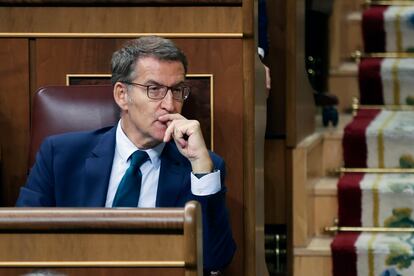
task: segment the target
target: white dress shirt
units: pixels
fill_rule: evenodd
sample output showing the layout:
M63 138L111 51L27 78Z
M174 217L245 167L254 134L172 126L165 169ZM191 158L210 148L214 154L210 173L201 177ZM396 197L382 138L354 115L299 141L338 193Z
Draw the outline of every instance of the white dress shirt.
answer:
M110 178L105 207L112 207L113 201L117 190L122 178L129 166L130 162L129 158L138 148L131 142L122 129L120 120L118 123L116 131L116 140L115 151ZM161 163L160 156L165 146L165 142L160 144L150 149L145 150L149 156L150 159L143 163L140 168L142 174L141 189L137 207L148 208L155 207L158 184ZM201 196L211 195L221 190L220 174L219 170L208 174L198 179L192 172L191 175L191 190L194 195Z

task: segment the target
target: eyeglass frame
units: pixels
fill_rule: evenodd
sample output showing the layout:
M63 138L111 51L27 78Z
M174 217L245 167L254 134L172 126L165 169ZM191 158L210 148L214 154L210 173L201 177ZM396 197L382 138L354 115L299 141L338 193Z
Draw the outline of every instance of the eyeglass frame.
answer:
M165 98L169 90L171 91L173 99L177 101L179 101L184 102L189 96L191 92L191 88L188 86L183 86L175 87L158 84L145 85L133 82L127 81L121 81L122 83L135 86L142 87L146 88L146 93L148 98L154 100L161 100ZM158 98L150 97L149 88L149 87L153 86L159 87L163 88L166 88L164 96L162 98ZM177 89L178 88L182 88L181 93L183 96L183 98L181 99L177 99L174 94L173 89ZM185 92L184 88L187 88L188 94L186 95L184 94Z

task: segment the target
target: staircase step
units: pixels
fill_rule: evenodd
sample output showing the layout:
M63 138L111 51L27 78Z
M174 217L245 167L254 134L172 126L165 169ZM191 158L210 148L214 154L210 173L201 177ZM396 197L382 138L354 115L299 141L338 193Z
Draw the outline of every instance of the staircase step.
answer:
M343 62L339 67L335 69L331 69L330 74L336 76L348 76L357 77L358 70L358 66L356 62L349 61L347 62Z
M351 56L351 54L358 50L358 51L362 51L364 48L362 37L362 28L361 30L362 15L361 11L355 11L347 14L346 16L343 33L344 33L343 40L344 38L343 44L342 55L344 59L349 59Z
M358 114L346 128L344 132L343 144L344 146L344 162L346 167L353 168L410 168L414 167L414 151L412 147L414 140L412 133L412 126L414 123L414 112L410 111L368 110L360 110Z
M333 94L337 96L339 100L339 110L344 113L351 108L353 97L358 97L361 104L370 105L380 105L385 104L389 105L402 104L412 104L414 101L414 95L411 88L412 84L412 76L414 72L414 58L399 59L389 58L384 59L378 58L371 58L369 59L363 59L359 65L355 62L344 62L337 68L331 69L328 81L328 90ZM398 90L395 90L395 83L399 83ZM359 66L361 71L360 77L358 76ZM363 94L358 91L362 89Z
M367 105L385 105L414 104L414 94L412 90L413 83L412 80L414 73L414 59L410 58L399 59L391 58L380 59L380 58L362 59L359 66L360 94L360 103Z
M336 177L325 177L323 178L322 178L315 184L314 189L314 195L317 197L322 197L326 196L330 197L332 196L336 197L337 193L337 186L338 178Z
M372 6L364 11L363 18L364 48L364 52L411 52L414 46L414 42L407 38L414 36L413 33L411 19L414 14L414 5L410 6Z
M343 130L346 125L352 120L353 116L350 114L343 114L343 113L339 115L339 121L337 127L322 127L322 120L321 116L316 116L316 132L322 134L323 140L323 153L322 164L324 175L331 174L329 173L338 168L343 166L342 142L343 134Z
M319 237L316 237L312 238L307 246L303 248L295 248L294 251L294 256L326 256L330 257L331 256L331 252L330 245L333 240L333 237L327 236L323 236Z
M351 1L334 1L333 12L330 21L330 62L331 68L337 68L344 59L349 59L352 51L358 50L362 50L362 38L360 21L361 23L361 9L363 0L358 0L354 1L350 0Z
M352 119L352 115L348 114L340 114L340 119L337 127L330 126L326 128L321 126L321 117L317 118L317 124L316 133L307 139L307 143L301 143L301 151L309 152L305 155L315 155L315 159L309 157L306 162L308 167L304 174L307 176L305 185L299 185L295 187L309 191L300 199L296 199L299 205L294 205L299 219L294 222L295 228L294 269L294 275L332 275L331 255L330 246L332 238L327 236L323 229L327 226L332 226L334 220L337 216L337 199L336 184L339 178L333 177L325 176L328 170L336 169L342 165L342 145L343 129ZM353 72L345 65L341 73L346 74L347 70ZM311 173L313 171L320 171L324 174L319 174ZM298 210L299 207L307 210ZM312 167L319 167L317 170Z
M414 207L414 176L411 174L371 174L352 173L344 175L340 180L338 187L339 221L340 225L346 226L381 227L414 227L414 218L412 214Z
M358 80L358 65L354 62L343 62L338 68L330 70L330 74L328 80L328 88L329 92L337 96L339 100L338 108L339 112L349 112L352 106L352 102L354 97L358 97L359 93Z
M343 10L350 11L358 11L362 9L365 2L365 0L350 0L346 1L337 1L342 5L343 9Z
M338 177L322 176L317 176L308 180L309 186L312 191L309 196L311 203L310 207L312 211L309 216L310 233L313 235L320 236L324 234L324 228L328 226L332 226L337 216L338 205L337 204L337 190L336 186L338 181ZM316 132L322 135L322 158L317 159L322 163L322 170L325 176L326 175L342 166L342 144L343 130L344 126L352 120L352 115L346 114L341 114L338 126L336 128L332 127L325 128L320 125L321 118L317 119L319 123L319 127L317 127Z
M335 238L332 244L333 268L336 276L363 275L413 275L414 269L412 261L414 257L413 254L412 234L404 233L356 233L346 232L344 233L339 233Z
M325 276L332 275L332 265L331 256L330 245L333 239L330 237L318 237L312 239L306 248L294 248L294 271L293 275L298 276L308 275L309 276Z
M335 127L330 126L325 128L322 124L321 116L320 115L316 115L315 132L320 133L323 135L324 139L338 139L342 140L344 127L351 122L353 118L352 114L348 113L340 113L339 116L339 121L337 126Z
M313 194L314 196L314 232L316 236L320 236L324 235L324 228L328 226L333 226L335 220L338 216L337 186L338 178L334 177L324 177L314 184Z

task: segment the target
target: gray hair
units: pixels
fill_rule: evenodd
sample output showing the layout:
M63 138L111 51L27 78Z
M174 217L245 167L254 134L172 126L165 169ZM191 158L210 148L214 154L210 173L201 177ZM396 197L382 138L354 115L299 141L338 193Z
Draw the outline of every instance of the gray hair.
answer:
M113 53L111 63L111 68L112 74L111 81L113 85L119 81L131 82L136 76L135 67L138 60L144 57L154 57L162 61L178 61L182 63L186 74L187 70L187 59L185 55L171 40L156 36L145 36L138 39L131 40L125 43L122 48Z

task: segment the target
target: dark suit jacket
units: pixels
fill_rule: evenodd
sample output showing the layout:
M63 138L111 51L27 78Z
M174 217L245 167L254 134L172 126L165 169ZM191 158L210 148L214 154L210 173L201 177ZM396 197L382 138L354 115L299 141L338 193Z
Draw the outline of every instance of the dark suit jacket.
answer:
M114 154L116 127L109 127L90 132L76 132L53 136L46 139L41 146L36 158L36 162L31 171L26 185L22 187L16 205L22 207L54 206L61 207L104 207L105 203ZM161 165L156 202L156 207L183 207L189 200L196 200L201 203L203 219L203 242L204 268L208 270L214 270L223 268L229 263L235 251L235 247L228 219L228 215L225 203L225 195L226 189L224 185L225 166L223 159L214 153L210 153L216 169L221 170L221 177L222 189L218 193L207 196L196 196L191 193L191 184L190 180L191 166L188 160L180 154L174 142L166 143L166 145L161 155Z

